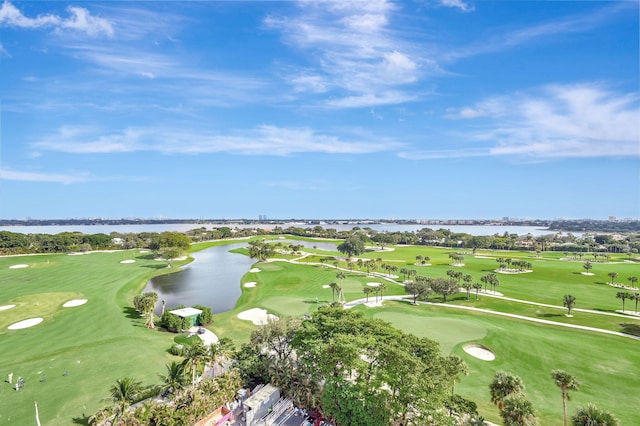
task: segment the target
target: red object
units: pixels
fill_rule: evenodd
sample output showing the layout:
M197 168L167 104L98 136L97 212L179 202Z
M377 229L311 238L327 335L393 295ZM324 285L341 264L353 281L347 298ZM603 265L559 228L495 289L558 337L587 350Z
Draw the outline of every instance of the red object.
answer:
M313 426L318 426L321 424L323 417L320 413L316 411L313 411L308 413L307 420L311 422Z

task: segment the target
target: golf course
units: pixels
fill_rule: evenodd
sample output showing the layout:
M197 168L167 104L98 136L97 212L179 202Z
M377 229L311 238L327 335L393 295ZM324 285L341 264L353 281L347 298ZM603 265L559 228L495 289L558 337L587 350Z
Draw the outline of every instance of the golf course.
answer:
M438 341L443 354L458 354L468 366L468 374L456 385L456 392L477 404L479 413L490 422L501 423L498 409L491 401L488 386L497 370L503 370L520 376L541 425L561 425L563 421L561 392L549 375L554 368L568 371L581 383L568 403L569 414L591 402L615 415L622 425L640 424L640 414L637 409L637 390L640 385L640 316L636 315L636 301L617 298L619 291L638 292L628 287L628 277L640 275L640 261L615 253L606 261L594 263L589 275L584 274L583 262L556 252L497 251L457 252L461 257L453 267L451 255L456 250L435 247L394 245L383 250L371 248L357 258L376 261L376 268L368 271L338 252L303 247L292 253L279 252L267 260L255 263L236 285L243 290L234 308L226 312L214 312L214 321L208 328L219 337L231 338L237 347L248 341L257 324L237 316L253 309L278 317L312 315L319 307L343 298L351 309L362 311L365 316L385 320L403 331ZM176 335L161 328L148 329L131 302L153 276L177 272L191 260L174 261L171 268L154 253L144 250L122 250L74 255L56 254L0 257L0 424L35 424L35 401L43 425L88 424L88 418L106 403L109 389L117 379L131 375L148 387L159 383L166 364L179 358L167 353ZM416 305L404 287L410 269L425 277L445 277L451 269L472 277L472 283L482 283L482 277L494 273L500 282L491 288L462 289L446 298L434 291ZM526 271L499 270L498 258L530 263ZM473 356L464 349L470 345L488 349L496 358L489 361ZM238 240L194 243L190 251L205 250L213 245L238 244ZM570 294L576 299L570 316L563 302L563 298ZM15 390L17 378L26 380L23 389ZM246 248L233 249L239 255L249 255ZM383 300L391 296L407 296L402 300ZM418 257L429 257L428 265L417 261ZM296 239L288 236L284 243L295 243ZM12 372L12 385L6 382ZM214 282L209 291L217 291Z

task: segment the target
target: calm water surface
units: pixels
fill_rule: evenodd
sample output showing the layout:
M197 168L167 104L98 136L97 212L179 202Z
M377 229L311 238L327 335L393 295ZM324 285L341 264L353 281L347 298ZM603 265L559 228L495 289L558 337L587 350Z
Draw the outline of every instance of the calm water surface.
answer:
M190 306L197 304L210 307L214 313L224 312L234 308L241 293L241 288L240 284L242 276L249 271L255 260L241 254L228 252L233 249L246 246L248 243L237 243L220 246L215 246L192 254L194 261L184 267L178 272L153 278L147 284L143 292L152 291L157 292L160 300L165 300L167 309L180 305ZM316 248L322 250L336 251L336 245L329 243L320 243L292 240L280 240L285 244L300 244L308 248ZM158 315L162 311L160 302L155 310Z

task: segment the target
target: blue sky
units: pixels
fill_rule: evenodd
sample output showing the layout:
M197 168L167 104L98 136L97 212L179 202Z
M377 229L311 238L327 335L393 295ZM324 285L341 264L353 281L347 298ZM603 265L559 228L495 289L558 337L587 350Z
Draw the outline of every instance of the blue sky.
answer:
M387 218L575 218L640 217L640 174L639 3L635 1L562 1L371 0L365 1L277 1L117 2L5 1L0 7L0 81L1 113L0 168L0 218L147 217L198 218Z

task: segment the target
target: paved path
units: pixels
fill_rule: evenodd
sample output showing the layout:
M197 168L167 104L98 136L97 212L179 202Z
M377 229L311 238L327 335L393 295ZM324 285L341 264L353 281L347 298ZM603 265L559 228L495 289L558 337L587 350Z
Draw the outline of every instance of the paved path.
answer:
M502 316L519 319L527 321L557 326L577 329L612 335L629 338L636 340L640 340L640 336L592 327L570 324L563 323L547 320L529 317L521 315L507 313L486 309L467 306L439 303L418 301L419 304L431 305L449 308L467 310ZM382 296L382 300L404 300L411 302L411 296ZM367 303L367 299L359 299L347 303L343 306L346 308L351 308L358 305ZM618 315L628 319L628 316ZM548 305L553 307L553 305Z

